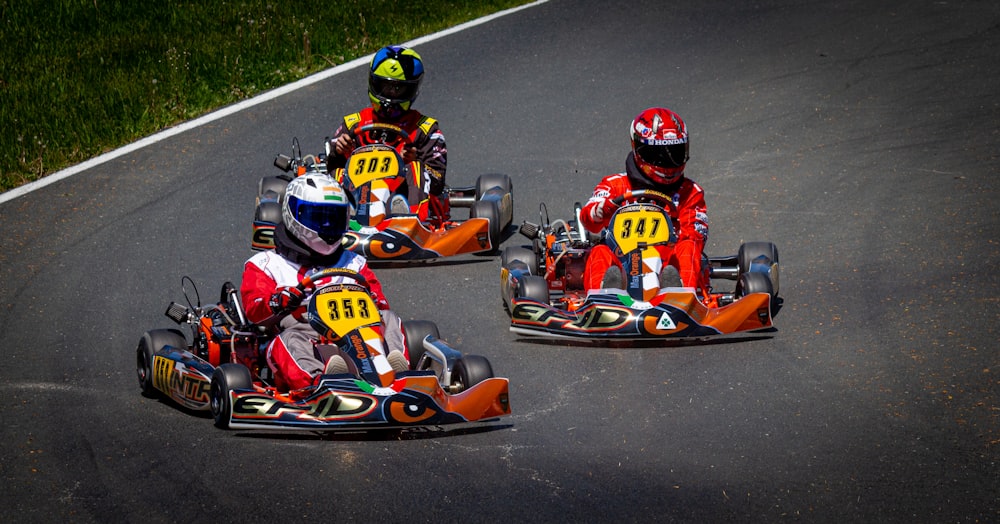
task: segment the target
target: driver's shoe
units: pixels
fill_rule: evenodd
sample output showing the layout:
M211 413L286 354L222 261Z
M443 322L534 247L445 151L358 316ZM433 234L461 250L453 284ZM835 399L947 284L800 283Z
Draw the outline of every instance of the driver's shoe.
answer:
M406 198L401 195L394 195L390 200L390 212L392 216L397 216L410 214L410 209Z
M659 282L660 288L678 287L682 287L683 285L677 268L671 265L666 265L661 271L659 275Z
M409 364L401 351L398 350L394 350L389 352L386 357L394 371L398 373L409 370Z
M615 265L611 265L606 271L601 284L602 288L607 289L611 288L620 289L624 289L624 280L622 270Z
M346 362L342 356L338 355L332 355L326 363L324 370L324 374L340 374L349 373L349 369Z

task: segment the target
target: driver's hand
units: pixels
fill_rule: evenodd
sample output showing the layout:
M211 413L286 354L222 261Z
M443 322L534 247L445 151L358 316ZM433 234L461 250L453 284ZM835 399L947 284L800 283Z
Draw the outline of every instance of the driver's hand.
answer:
M272 312L276 314L293 310L300 306L305 296L303 291L297 287L291 286L279 287L268 301L268 305Z
M337 154L344 156L351 152L355 149L355 142L350 135L345 133L337 137L334 144Z
M614 212L617 207L614 202L609 199L604 198L590 208L590 217L593 222L598 223L602 222L604 218L609 216Z
M417 150L415 146L404 147L404 149L402 152L402 157L405 162L409 163L417 160Z

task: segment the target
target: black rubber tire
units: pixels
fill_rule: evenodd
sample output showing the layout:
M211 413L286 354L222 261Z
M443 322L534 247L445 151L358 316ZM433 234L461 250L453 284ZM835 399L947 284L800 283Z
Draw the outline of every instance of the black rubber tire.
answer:
M489 362L485 357L477 355L465 355L455 360L451 373L450 388L454 393L459 393L466 390L487 379L495 376Z
M512 182L509 176L505 174L494 173L481 175L477 178L475 200L479 201L487 191L495 187L500 187L504 193L512 193Z
M280 203L276 202L263 202L256 207L254 219L256 221L262 221L272 223L276 225L282 222L282 209Z
M275 176L263 177L259 180L258 187L258 197L266 197L270 191L275 194L270 198L275 198L279 203L281 198L284 194L289 181L281 177Z
M422 342L429 334L435 338L440 338L439 330L434 322L425 320L409 320L401 322L405 338L405 342L409 356L410 368L416 370L419 361L425 351Z
M765 274L758 272L747 272L741 274L737 282L735 293L737 299L753 293L767 293L773 296L773 291L771 285L771 281Z
M763 256L767 258L770 269L767 275L771 282L772 292L772 297L777 297L779 292L779 262L778 249L773 243L767 242L748 242L741 245L738 254L738 266L739 274L750 272L751 266L753 262Z
M241 364L225 363L216 368L212 376L210 384L210 407L215 426L224 429L228 429L233 407L230 391L238 389L253 389L253 384L250 370Z
M549 290L547 281L542 276L536 275L528 275L520 280L514 296L521 298L526 298L540 302L544 304L549 304Z
M539 275L539 270L538 255L531 249L521 246L508 246L501 252L501 266L508 269L514 269L521 265L527 268L530 274L535 275Z
M497 202L493 201L476 200L473 204L470 211L470 218L486 218L489 222L489 227L488 232L490 243L492 248L492 252L498 251L501 238L501 224L499 208Z
M160 393L153 385L153 358L156 352L168 345L186 349L187 343L183 333L175 329L156 329L145 332L137 345L137 373L140 387L143 395L155 399Z

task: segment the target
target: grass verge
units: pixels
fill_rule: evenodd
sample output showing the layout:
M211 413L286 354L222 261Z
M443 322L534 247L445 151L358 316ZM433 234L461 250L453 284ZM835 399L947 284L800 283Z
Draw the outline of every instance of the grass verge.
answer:
M507 8L525 4L527 0L449 0L402 2L383 0L306 0L283 2L261 0L209 1L0 0L0 193L207 112L370 53L384 45L402 42Z

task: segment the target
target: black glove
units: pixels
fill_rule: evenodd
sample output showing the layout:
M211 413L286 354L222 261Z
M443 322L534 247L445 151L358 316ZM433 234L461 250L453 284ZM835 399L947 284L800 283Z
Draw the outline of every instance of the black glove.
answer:
M277 289L275 293L271 295L268 305L272 312L276 314L293 310L299 307L305 297L304 292L297 287L291 286L285 286Z

